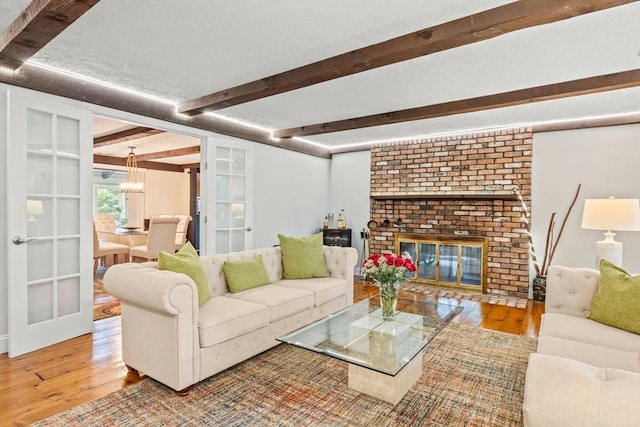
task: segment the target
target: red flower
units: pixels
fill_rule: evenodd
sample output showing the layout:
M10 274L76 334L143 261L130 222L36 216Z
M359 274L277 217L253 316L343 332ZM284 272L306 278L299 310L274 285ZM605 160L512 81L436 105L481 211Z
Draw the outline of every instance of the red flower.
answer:
M414 263L411 261L412 260L408 258L404 260L404 262L403 266L408 269L407 270L411 272L415 272L416 271L416 267Z

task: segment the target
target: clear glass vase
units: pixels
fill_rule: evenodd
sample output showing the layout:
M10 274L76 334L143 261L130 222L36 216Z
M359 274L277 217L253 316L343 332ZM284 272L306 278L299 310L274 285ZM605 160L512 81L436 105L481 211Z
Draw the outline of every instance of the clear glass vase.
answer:
M381 310L383 319L390 319L394 317L397 312L396 308L397 304L399 284L398 282L381 282L383 283L378 283L379 289Z

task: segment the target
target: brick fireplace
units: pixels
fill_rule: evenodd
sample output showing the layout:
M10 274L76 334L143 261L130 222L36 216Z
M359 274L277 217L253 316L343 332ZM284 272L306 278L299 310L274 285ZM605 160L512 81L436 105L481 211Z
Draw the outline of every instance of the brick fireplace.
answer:
M522 207L513 190L517 186L525 202L530 207L531 193L531 165L532 131L529 127L401 142L375 146L371 152L371 218L380 223L389 218L391 224L371 230L370 252L393 251L396 233L423 234L430 237L444 236L485 238L487 243L485 282L483 286L487 293L527 298L529 282L528 239L522 217ZM397 221L401 226L393 225Z

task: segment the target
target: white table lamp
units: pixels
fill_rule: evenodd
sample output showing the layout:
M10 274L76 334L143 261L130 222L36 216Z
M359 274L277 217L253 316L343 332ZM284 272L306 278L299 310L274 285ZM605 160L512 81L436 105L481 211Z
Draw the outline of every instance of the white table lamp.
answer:
M27 199L27 213L29 221L35 221L36 219L35 217L44 214L43 204L43 200L31 199Z
M583 229L606 230L604 234L605 239L596 243L596 265L599 266L601 259L606 259L618 266L622 266L623 247L622 243L614 240L615 233L611 231L635 231L640 230L640 199L616 199L612 197L606 199L585 199L585 202L581 226Z

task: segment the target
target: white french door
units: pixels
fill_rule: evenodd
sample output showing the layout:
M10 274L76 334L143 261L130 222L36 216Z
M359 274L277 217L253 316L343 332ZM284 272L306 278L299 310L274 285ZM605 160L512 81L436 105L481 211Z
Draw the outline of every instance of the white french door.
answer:
M252 147L250 143L232 138L222 137L218 138L210 138L206 148L207 168L206 187L207 201L206 227L214 232L206 232L207 241L206 245L208 254L234 252L244 250L252 247L252 220L253 176Z
M8 300L9 357L15 356L87 333L92 331L93 286L92 281L92 187L92 114L85 110L27 95L18 91L8 93L8 122L7 173L9 178L7 212Z

